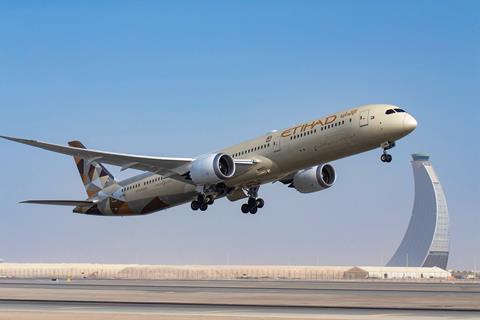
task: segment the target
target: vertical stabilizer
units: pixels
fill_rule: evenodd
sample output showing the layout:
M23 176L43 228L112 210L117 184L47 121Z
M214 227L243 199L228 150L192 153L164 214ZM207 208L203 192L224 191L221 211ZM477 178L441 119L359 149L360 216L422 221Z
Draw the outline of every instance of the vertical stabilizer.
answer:
M74 155L74 159L89 198L92 197L107 186L108 186L115 182L114 178L108 170L104 166L93 159L82 158ZM84 145L79 141L71 141L67 143L72 147L86 149Z

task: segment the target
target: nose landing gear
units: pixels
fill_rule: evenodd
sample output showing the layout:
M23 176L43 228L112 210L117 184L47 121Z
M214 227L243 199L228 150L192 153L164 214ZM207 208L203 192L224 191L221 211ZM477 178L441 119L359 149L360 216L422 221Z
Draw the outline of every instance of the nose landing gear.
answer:
M249 213L252 214L256 214L258 210L258 209L263 208L264 204L264 200L262 198L258 198L258 191L259 187L254 187L256 188L250 188L248 191L249 198L247 202L241 206L241 211L245 214Z
M392 160L392 155L388 154L387 151L388 150L394 147L395 147L395 142L392 142L388 141L381 144L381 148L383 148L383 153L380 158L382 162L390 163Z

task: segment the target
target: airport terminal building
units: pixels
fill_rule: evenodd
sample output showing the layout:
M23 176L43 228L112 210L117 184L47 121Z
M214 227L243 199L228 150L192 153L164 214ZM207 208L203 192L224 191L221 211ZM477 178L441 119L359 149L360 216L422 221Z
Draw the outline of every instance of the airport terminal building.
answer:
M449 252L449 218L447 205L442 186L427 154L413 154L411 163L414 175L415 191L415 196L413 209L407 230L400 245L387 265L388 266L427 267L439 267L443 269L447 268Z

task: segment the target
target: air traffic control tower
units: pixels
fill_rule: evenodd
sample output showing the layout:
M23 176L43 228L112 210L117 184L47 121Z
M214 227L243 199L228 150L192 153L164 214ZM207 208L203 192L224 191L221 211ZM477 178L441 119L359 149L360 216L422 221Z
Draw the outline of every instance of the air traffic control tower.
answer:
M436 266L443 269L447 268L449 252L449 220L447 204L443 190L437 175L433 168L428 155L424 154L412 154L413 159L411 163L413 168L415 188L414 206L407 230L401 243L397 250L386 266L430 267Z

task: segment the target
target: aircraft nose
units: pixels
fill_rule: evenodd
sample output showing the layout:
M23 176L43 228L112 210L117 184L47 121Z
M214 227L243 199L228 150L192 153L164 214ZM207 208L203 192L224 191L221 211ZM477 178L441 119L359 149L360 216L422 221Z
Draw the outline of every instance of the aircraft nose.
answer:
M409 114L405 114L403 125L404 130L408 133L412 132L417 126L417 122L415 118Z

